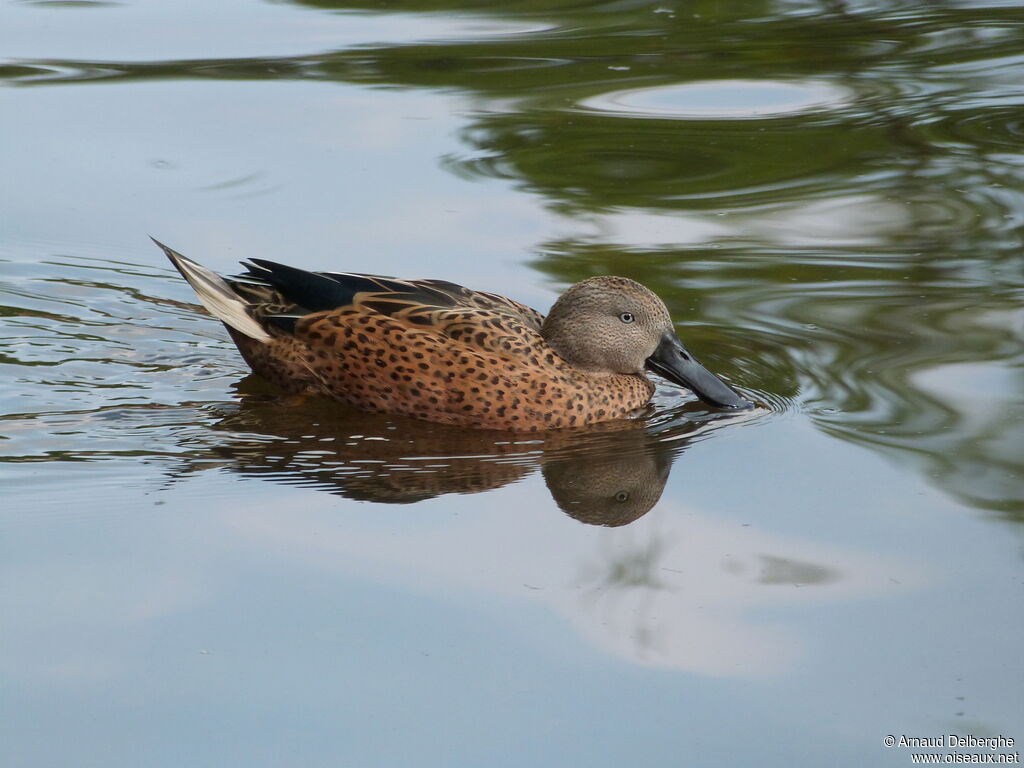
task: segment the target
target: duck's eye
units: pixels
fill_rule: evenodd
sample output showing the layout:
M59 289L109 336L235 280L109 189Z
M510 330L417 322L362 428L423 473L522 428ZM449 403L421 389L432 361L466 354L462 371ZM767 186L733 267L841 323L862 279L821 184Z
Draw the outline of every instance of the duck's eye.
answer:
M634 322L635 318L633 314L629 312L624 312L619 315L619 319L624 323L630 323Z
M629 493L625 491L620 491L615 495L615 500L620 503L623 503L629 500Z

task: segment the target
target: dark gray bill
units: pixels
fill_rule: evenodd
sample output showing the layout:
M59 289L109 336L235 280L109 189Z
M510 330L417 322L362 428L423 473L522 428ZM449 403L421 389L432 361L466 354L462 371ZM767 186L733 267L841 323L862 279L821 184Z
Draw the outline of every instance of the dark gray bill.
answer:
M656 350L646 361L648 368L672 382L688 388L703 401L716 406L739 409L751 408L754 404L738 394L723 381L704 367L689 353L675 334L668 330L663 336Z

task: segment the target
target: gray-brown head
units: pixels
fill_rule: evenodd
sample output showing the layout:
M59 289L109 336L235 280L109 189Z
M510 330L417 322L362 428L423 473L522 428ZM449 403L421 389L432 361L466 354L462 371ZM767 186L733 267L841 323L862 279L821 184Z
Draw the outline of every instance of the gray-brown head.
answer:
M541 333L548 344L564 359L574 367L591 373L643 375L645 369L653 370L673 382L689 388L704 401L724 407L745 408L752 405L696 361L678 339L669 313L663 301L648 288L630 279L611 276L589 278L573 286L557 300L544 322Z

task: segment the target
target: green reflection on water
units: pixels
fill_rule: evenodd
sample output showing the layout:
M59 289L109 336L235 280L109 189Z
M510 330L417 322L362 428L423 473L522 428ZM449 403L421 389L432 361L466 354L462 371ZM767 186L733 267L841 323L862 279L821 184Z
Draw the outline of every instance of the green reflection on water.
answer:
M1023 10L931 3L923 13L895 4L708 3L675 9L656 3L512 3L495 12L488 3L300 3L324 11L390 13L458 13L510 25L508 29L413 43L369 45L302 56L141 62L24 61L0 69L4 81L22 86L171 79L321 80L461 93L469 98L461 150L440 160L464 179L504 179L572 222L591 224L592 234L542 242L531 265L561 287L593 274L618 273L640 280L665 297L687 343L712 367L734 381L807 408L820 429L906 462L967 504L1024 519L1021 408L1024 188L1018 171L1024 159ZM61 341L50 325L46 341L28 341L4 359L10 366L71 366L70 354L97 369L41 382L54 391L111 387L108 364L146 365L80 329ZM732 102L695 118L680 85L717 83L817 84L831 97L757 115ZM13 290L17 334L66 317L72 288L103 292L112 286L48 277L58 299L38 306ZM637 91L664 96L657 115L622 108Z

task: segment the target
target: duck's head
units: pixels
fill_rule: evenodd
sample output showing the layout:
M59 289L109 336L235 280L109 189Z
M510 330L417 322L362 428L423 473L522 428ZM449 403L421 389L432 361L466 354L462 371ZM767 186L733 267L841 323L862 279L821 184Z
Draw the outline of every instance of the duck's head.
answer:
M703 401L720 407L749 408L753 405L698 362L677 337L670 315L663 301L648 288L628 278L604 276L588 279L573 286L558 299L545 319L541 333L548 344L564 359L576 368L594 373L642 375L645 369L652 370L672 382L688 388Z

